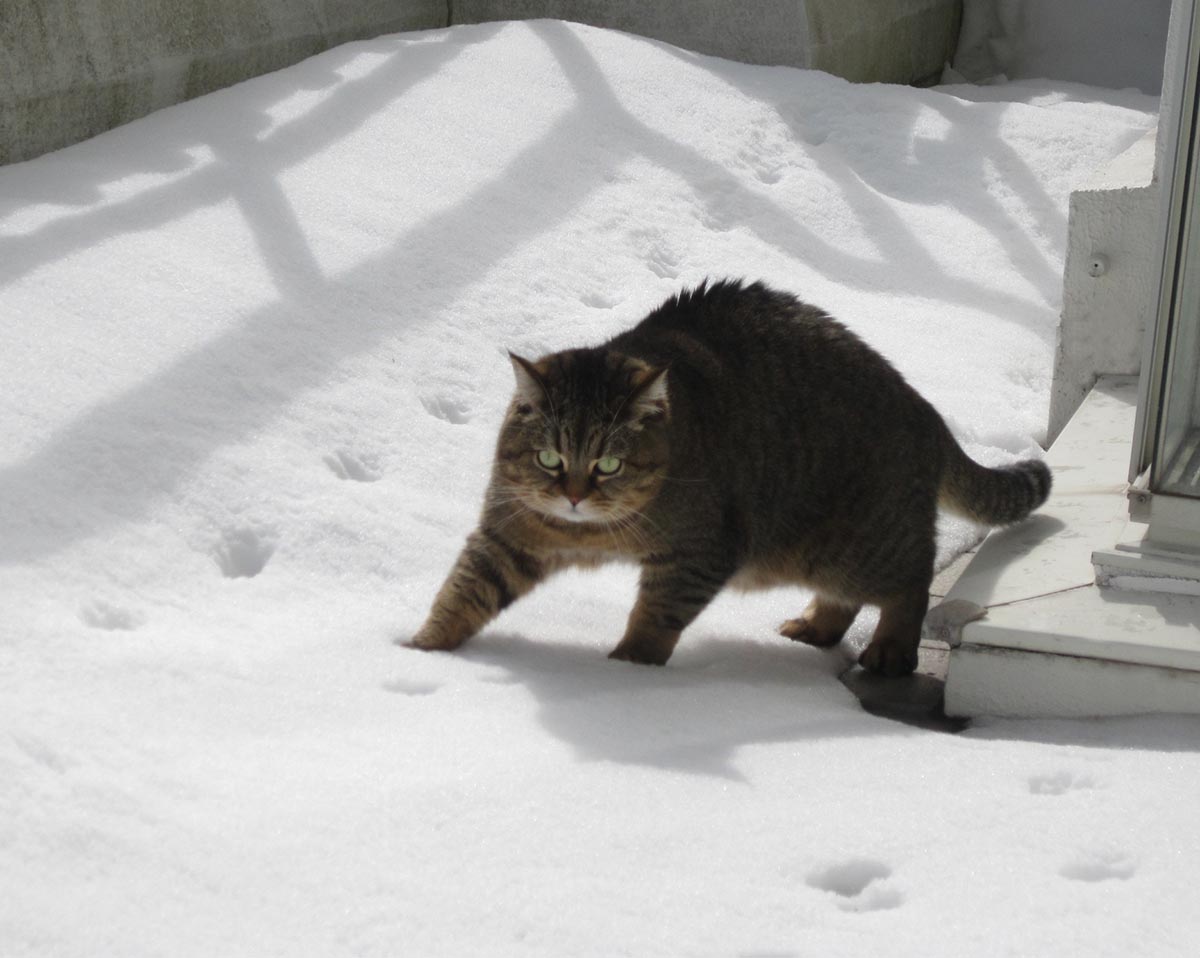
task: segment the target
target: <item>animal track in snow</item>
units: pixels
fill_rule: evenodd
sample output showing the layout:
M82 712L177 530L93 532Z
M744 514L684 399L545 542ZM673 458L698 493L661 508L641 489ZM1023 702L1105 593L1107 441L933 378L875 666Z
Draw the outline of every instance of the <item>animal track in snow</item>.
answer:
M223 575L229 578L251 578L260 574L275 551L274 535L269 532L263 532L248 528L228 528L222 532L221 539L214 548L213 555Z
M781 182L789 164L789 154L795 150L794 133L776 117L759 117L747 128L738 157L741 165L761 183L768 186Z
M679 276L681 271L678 259L672 252L660 244L655 244L647 254L647 264L650 270L661 278L668 279L675 279Z
M797 104L783 111L784 117L799 138L812 147L820 147L826 142L837 127L838 118L829 111L823 110L814 111L809 104Z
M421 402L426 411L437 418L452 424L459 425L468 423L471 418L471 410L467 403L461 399L442 394L422 397Z
M746 167L759 182L765 185L774 185L782 180L787 163L777 152L747 149L740 152L740 158Z
M29 758L41 765L58 773L65 773L77 764L65 754L60 752L41 739L31 736L16 733L12 733L10 737L14 744Z
M807 880L808 886L836 895L838 907L845 911L860 912L883 910L899 907L904 901L899 890L882 883L892 876L892 870L881 862L869 859L854 859L824 869L809 876Z
M620 304L621 299L610 294L602 292L596 292L587 294L581 297L581 302L586 306L597 309L611 309Z
M629 241L639 252L640 257L644 260L651 271L663 279L677 279L681 272L681 257L662 230L653 226L634 228L629 233Z
M91 627L108 631L133 631L145 623L145 617L142 613L100 600L93 600L81 609L79 615L82 622Z
M701 189L705 191L701 195L709 197L700 215L701 226L712 232L723 233L733 230L740 222L737 205L730 196L730 188L722 182L709 180L701 183Z
M1136 864L1129 856L1122 852L1114 850L1094 850L1082 852L1060 869L1060 873L1063 877L1073 880L1093 883L1111 880L1127 880L1133 876L1136 870Z
M423 696L432 694L441 687L436 683L420 682L403 679L394 679L383 683L383 688L390 692L412 696Z
M382 474L375 462L370 457L359 457L345 450L340 449L324 457L324 462L339 479L360 482L374 482L379 480Z
M1030 792L1037 795L1061 795L1071 791L1093 789L1097 787L1095 782L1090 776L1074 774L1066 771L1035 775L1030 778L1028 783Z
M815 125L802 130L801 135L804 140L811 146L818 147L822 146L827 140L830 134L830 130L824 126Z

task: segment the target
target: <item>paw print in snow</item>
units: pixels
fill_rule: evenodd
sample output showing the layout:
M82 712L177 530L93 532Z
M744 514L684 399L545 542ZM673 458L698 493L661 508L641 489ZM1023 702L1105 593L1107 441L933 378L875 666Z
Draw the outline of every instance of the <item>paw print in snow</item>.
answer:
M339 479L360 482L374 482L379 480L382 474L376 463L369 457L355 455L343 449L339 449L324 457L324 462Z
M1128 880L1136 873L1136 865L1132 858L1122 851L1110 849L1083 850L1059 870L1060 875L1071 880L1094 883L1112 880Z
M142 626L146 617L140 612L101 600L93 600L82 608L79 613L81 621L89 627L107 631L133 631Z
M276 546L274 534L268 531L261 531L249 528L227 528L222 532L221 539L213 549L213 556L224 576L228 578L252 578L261 573L274 552Z
M892 874L891 868L879 861L868 859L854 859L849 861L828 867L813 874L807 880L809 886L837 896L837 904L842 910L852 912L866 912L897 908L904 902L900 891L886 883Z

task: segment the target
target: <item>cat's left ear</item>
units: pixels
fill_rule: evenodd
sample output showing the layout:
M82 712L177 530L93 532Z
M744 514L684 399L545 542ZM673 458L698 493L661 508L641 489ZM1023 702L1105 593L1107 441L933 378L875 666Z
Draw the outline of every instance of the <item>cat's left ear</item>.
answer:
M536 405L541 402L546 394L546 388L543 378L543 374L534 363L510 351L509 356L515 374L518 398L523 402Z
M639 422L643 422L666 418L669 414L668 371L666 367L646 367L635 372L632 377L633 389L629 402L632 412L632 420Z

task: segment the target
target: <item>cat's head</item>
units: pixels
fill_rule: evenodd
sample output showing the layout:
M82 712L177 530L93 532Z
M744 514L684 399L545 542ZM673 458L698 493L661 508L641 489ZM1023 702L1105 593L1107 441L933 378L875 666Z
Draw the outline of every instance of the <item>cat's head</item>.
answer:
M669 413L667 371L603 348L568 350L530 361L510 353L517 387L503 426L497 452L497 477L503 480L500 493L541 514L568 522L619 522L637 514L656 494L665 476L668 452L666 426Z

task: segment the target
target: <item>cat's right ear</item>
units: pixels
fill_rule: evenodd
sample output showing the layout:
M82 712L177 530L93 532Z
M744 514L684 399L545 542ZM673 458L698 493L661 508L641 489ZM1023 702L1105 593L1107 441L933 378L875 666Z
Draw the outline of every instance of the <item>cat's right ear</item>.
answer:
M664 367L645 367L634 373L632 380L634 388L631 397L632 418L639 423L666 417L669 412L668 383L668 369Z
M508 355L512 364L516 380L517 397L519 402L532 405L540 404L546 395L546 387L541 374L534 363L510 351Z

